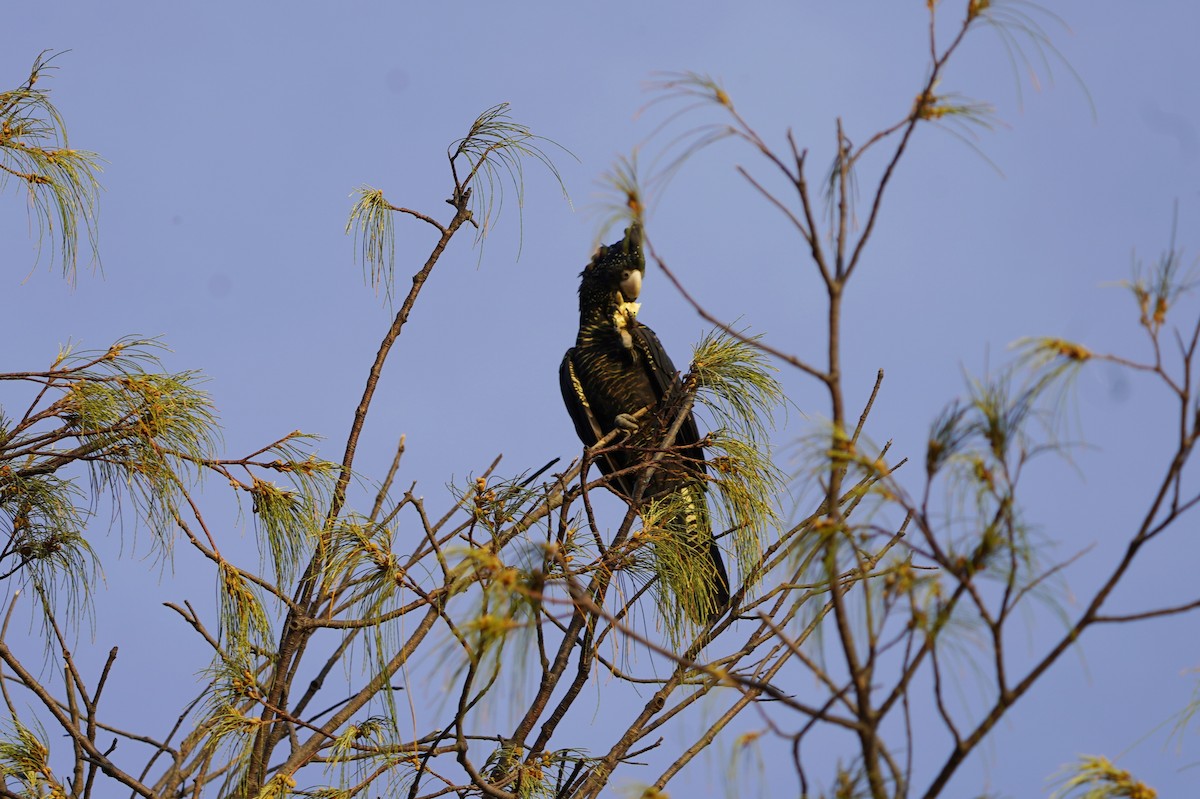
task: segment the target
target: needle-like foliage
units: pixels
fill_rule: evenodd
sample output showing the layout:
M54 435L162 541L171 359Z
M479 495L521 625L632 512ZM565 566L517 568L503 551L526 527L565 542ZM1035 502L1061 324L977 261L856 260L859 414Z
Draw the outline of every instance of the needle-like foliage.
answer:
M635 151L608 175L607 219L645 226L647 200L700 150L728 137L772 173L767 179L736 169L797 236L778 264L810 263L828 327L793 344L748 334L712 313L645 237L646 256L712 328L677 387L584 450L510 478L491 466L428 502L413 483L398 489L404 435L384 476L372 480L355 453L377 447L388 431L365 425L387 360L430 273L463 225L489 234L510 191L521 204L530 158L561 181L541 139L510 118L505 103L487 109L449 149L449 220L389 203L378 189L359 189L347 228L370 284L394 297L394 213L411 217L438 232L380 343L337 461L324 460L306 435L292 431L242 457L222 457L215 412L195 373L166 369L153 342L130 339L90 354L65 349L46 370L0 373L0 582L31 587L42 622L44 668L26 667L9 605L0 630L0 789L19 796L228 797L596 799L612 785L637 779L641 796L663 797L702 752L732 748L729 795L748 795L773 746L788 750L799 796L937 799L963 787L960 768L1041 678L1094 627L1186 615L1200 607L1194 591L1172 602L1145 595L1128 611L1123 581L1147 543L1190 543L1183 520L1200 502L1188 465L1200 436L1196 402L1200 327L1172 328L1190 282L1177 247L1128 282L1152 356L1144 361L1049 336L1024 340L1010 369L974 382L932 422L921 471L872 441L883 370L865 401L848 389L855 359L843 358L851 281L863 260L909 140L929 123L982 121L987 108L936 88L967 33L989 23L1036 44L1044 34L1019 0L930 0L926 75L892 105L897 122L862 138L839 119L832 129L833 165L819 189L807 184L807 151L789 131L779 152L754 130L720 82L697 72L668 75L657 90L678 107L665 126L704 106L717 117L670 139L647 177ZM1061 429L1073 377L1100 362L1156 380L1179 407L1160 483L1139 522L1104 533L1123 537L1108 577L1069 610L1057 601L1070 558L1059 562L1026 497L1026 467L1039 453L1064 451ZM163 732L119 729L101 699L118 657L114 647L97 673L93 643L69 634L99 573L96 523L108 500L132 505L160 555L185 548L189 567L209 568L215 592L208 603L165 603L205 648L205 665L186 665L173 650L154 663L187 684L199 674L194 701L168 709ZM796 448L811 492L794 502L771 447L783 394L776 369L812 383L825 406L806 405ZM1153 790L1098 756L1064 773L1055 799L1153 799ZM631 448L628 427L657 412L664 432L623 469L592 468ZM704 450L706 459L667 491L645 492L656 473ZM32 81L5 103L62 128ZM737 553L726 595L712 590L714 546ZM693 410L710 433L685 445L675 439ZM553 443L541 424L514 427L514 442ZM605 490L623 477L637 484L624 503ZM1059 625L1028 633L1050 608Z
M512 120L509 103L500 103L486 110L473 122L465 136L453 142L448 149L447 156L454 182L453 196L447 201L458 210L459 223L469 220L477 229L476 244L480 244L493 227L503 206L506 188L515 192L518 209L524 208L525 164L531 160L548 170L569 202L562 176L544 148L552 146L571 154L553 142L535 134L526 126ZM346 233L353 233L357 253L369 283L377 292L381 289L390 301L395 287L395 244L392 214L407 214L428 223L440 231L445 241L456 226L445 226L426 214L392 204L385 199L382 190L364 185L354 191L355 198L346 227Z
M777 513L786 477L776 464L770 443L775 417L785 401L783 390L775 376L776 370L762 350L741 339L713 330L695 347L692 363L698 401L712 416L712 428L708 436L709 483L717 489L716 518L720 527L732 531L737 559L743 573L749 573L752 565L762 555L764 535L779 522Z
M53 260L59 261L65 277L73 283L79 259L78 249L82 231L86 236L93 260L98 263L96 216L99 186L100 158L95 153L70 147L64 120L50 99L50 90L37 86L55 67L51 65L54 55L44 51L36 58L26 81L16 89L0 92L0 191L12 180L19 181L27 192L31 210L36 220L39 252L49 242Z
M393 212L399 210L387 202L381 190L365 185L357 188L352 195L356 198L352 206L345 232L353 234L357 256L365 271L367 281L376 292L382 287L390 299L394 280L395 248L395 236L393 226Z
M15 783L24 787L27 796L67 796L63 785L52 769L49 759L50 749L46 742L47 737L45 731L39 727L29 728L14 716L9 719L0 735L0 773L7 784Z
M1129 770L1119 769L1104 756L1081 756L1078 763L1063 767L1057 786L1050 799L1155 799L1158 795L1154 789L1133 777Z
M192 372L172 373L163 370L153 341L125 339L103 351L77 352L65 348L45 371L0 374L0 382L11 381L27 386L34 395L22 418L0 422L0 517L11 522L8 540L0 552L0 578L18 575L31 579L50 600L64 591L70 608L83 608L95 579L95 564L83 531L96 512L95 493L109 492L118 504L122 497L131 501L160 552L170 552L182 488L199 476L199 463L212 458L217 438L215 414L208 396L196 387L198 376Z
M509 103L500 103L483 112L472 124L467 134L450 145L447 153L460 193L472 189L472 213L477 226L477 242L484 239L494 224L503 205L506 185L514 191L519 210L524 204L525 178L524 174L525 162L532 159L551 173L566 199L567 193L560 173L543 147L550 145L569 153L554 142L536 135L525 125L512 120Z

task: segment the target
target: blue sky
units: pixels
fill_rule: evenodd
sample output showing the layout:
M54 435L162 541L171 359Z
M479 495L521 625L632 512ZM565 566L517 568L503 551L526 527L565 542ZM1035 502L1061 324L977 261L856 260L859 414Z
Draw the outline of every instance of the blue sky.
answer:
M24 199L12 183L0 198L6 370L40 367L67 341L101 349L125 334L162 336L171 369L200 369L221 411L228 451L239 454L296 428L326 436L322 454L335 461L389 310L363 283L344 224L356 185L377 185L394 203L441 214L450 185L443 153L483 108L510 101L514 118L573 152L556 156L571 203L548 174L529 169L523 215L511 194L482 254L457 240L438 266L384 375L358 466L381 474L401 432L408 441L400 482L441 503L446 481L483 470L499 452L509 473L577 454L577 444L555 384L558 361L575 336L577 275L596 242L598 178L656 128L645 84L663 71L695 70L719 77L743 116L774 146L791 127L819 178L833 151L835 117L857 143L906 113L925 73L925 2L633 3L524 5L25 3L6 10L0 85L17 85L41 49L66 50L50 83L75 145L106 158L100 214L102 275L82 272L74 292L44 266L34 270ZM1035 60L1037 84L989 29L973 32L939 88L994 104L999 124L966 142L931 125L920 131L899 171L846 312L846 375L851 396L865 397L878 367L888 375L868 433L920 461L929 424L946 401L963 393L963 375L1004 364L1010 343L1025 335L1059 335L1140 358L1148 355L1127 293L1107 285L1128 277L1133 257L1151 261L1166 247L1177 203L1179 242L1193 264L1200 207L1200 13L1188 2L1101 4L1078 1L1047 5L1067 26L1041 15L1059 53ZM1095 633L1016 709L954 786L955 797L985 788L1012 798L1042 795L1045 778L1080 752L1116 756L1166 796L1189 796L1199 752L1194 731L1168 744L1163 727L1195 690L1197 622L1181 619ZM819 281L779 218L732 170L738 164L763 172L753 153L725 142L697 156L660 199L648 223L656 246L697 297L722 318L740 320L787 351L815 358L823 346ZM1170 407L1149 380L1097 365L1080 379L1076 411L1085 441L1072 467L1048 462L1036 470L1029 513L1062 557L1091 546L1067 578L1082 597L1111 563L1165 464ZM110 561L104 602L122 603L123 624L97 626L96 647L129 652L118 686L148 691L172 707L191 674L164 675L138 661L169 641L186 651L193 638L157 601L128 606L130 596L211 596L204 570L186 560L164 570L137 560L131 573ZM1137 610L1194 584L1195 541L1181 534L1150 556L1114 605ZM652 270L641 311L679 364L707 327ZM797 408L776 435L783 452L825 412L817 387L790 373L784 377ZM402 288L432 243L427 227L397 219L397 268ZM717 796L724 760L714 755L687 776L688 793ZM767 762L767 784L793 790L789 765Z

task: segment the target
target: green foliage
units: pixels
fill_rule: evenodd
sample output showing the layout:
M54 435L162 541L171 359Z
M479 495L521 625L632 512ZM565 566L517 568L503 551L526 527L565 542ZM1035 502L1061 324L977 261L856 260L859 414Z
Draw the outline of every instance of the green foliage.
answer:
M539 163L550 172L567 199L567 192L557 168L543 148L546 144L553 145L569 155L569 151L549 140L533 134L528 127L511 119L509 103L500 103L484 111L472 124L467 134L450 145L447 155L460 192L471 191L472 214L478 229L477 241L482 240L491 229L503 205L505 185L511 185L517 196L518 207L523 207L525 182L524 171L525 161L529 159ZM459 179L459 158L465 161L466 175Z
M330 566L325 575L327 589L339 594L339 605L344 608L353 608L356 614L369 618L385 611L389 602L406 579L399 559L392 547L395 530L388 526L373 523L356 515L350 515L338 521L333 531Z
M289 796L293 795L293 790L296 786L296 780L290 774L282 773L278 773L273 776L262 788L258 795L257 799L284 799Z
M730 95L715 77L702 73L684 71L664 73L648 87L655 97L644 107L643 112L661 105L672 107L655 130L654 136L664 132L675 122L691 115L697 110L715 108L722 111L721 121L701 123L690 127L667 141L657 161L665 161L663 167L652 175L647 183L661 195L670 182L691 157L700 151L727 138L739 136L743 126Z
M639 152L635 150L628 156L620 156L614 166L601 177L600 183L606 190L598 207L598 213L600 217L596 245L609 228L614 226L623 227L638 225L644 227L647 210L643 193L639 162Z
M395 238L393 223L393 212L398 210L385 200L382 190L364 185L357 188L351 196L356 196L346 227L346 233L353 233L356 251L370 285L378 292L382 285L386 293L389 298L394 284Z
M486 680L495 679L503 665L505 651L513 652L511 667L517 675L524 670L526 654L532 650L531 641L538 623L545 577L538 563L531 563L523 569L505 561L518 555L519 549L515 546L498 555L489 544L480 546L455 548L446 554L459 560L451 572L455 587L454 594L467 594L466 613L457 623L456 637L468 664L479 671Z
M418 582L406 570L404 560L394 549L397 530L395 525L376 523L355 514L347 514L334 525L329 565L323 576L323 590L335 598L332 608L337 614L357 620L367 648L367 662L381 669L401 644L402 626L388 621L396 615L404 599L414 597L405 590L414 588ZM384 702L394 714L395 709L391 695L385 693Z
M1176 245L1176 231L1173 223L1170 238L1170 246L1150 267L1135 259L1132 279L1122 283L1133 295L1137 303L1140 315L1140 323L1153 337L1163 328L1169 311L1180 297L1195 286L1195 268L1185 270L1183 264L1183 253Z
M569 202L560 172L543 148L549 144L569 152L547 139L536 135L526 126L511 120L508 103L501 103L486 110L473 122L465 136L450 145L447 155L455 186L450 203L464 220L469 220L477 229L477 245L488 235L503 206L505 187L510 186L516 192L518 208L524 207L525 163L530 160L540 164L550 172ZM346 233L353 233L359 257L371 286L377 291L382 287L387 298L392 298L395 287L393 212L405 213L428 223L441 231L444 239L452 233L451 229L424 214L388 203L381 190L364 185L354 191L355 198L346 227Z
M717 574L707 564L709 514L703 499L703 486L699 483L682 486L677 490L648 502L642 513L644 528L631 539L636 546L652 545L653 568L658 580L655 584L655 594L662 627L667 634L673 648L680 649L686 634L696 626L688 620L709 618L713 612L719 609L712 591Z
M1078 763L1063 768L1057 788L1050 799L1156 799L1157 793L1154 789L1135 779L1128 771L1117 768L1104 756L1081 756Z
M271 640L271 625L257 589L240 570L225 560L218 565L219 616L222 638L234 657L239 660L252 653L266 653Z
M203 720L197 729L204 734L203 748L209 757L220 756L226 765L225 785L235 784L243 775L251 754L254 733L261 727L261 720L255 716L256 703L262 698L262 689L258 683L254 664L247 658L226 657L218 660L204 675L209 678L209 689L206 693Z
M503 744L490 754L485 764L485 768L492 782L515 794L518 799L550 799L556 795L555 786L549 781L548 766L557 765L553 753L544 753L542 757L523 761L524 748Z
M720 501L716 507L716 518L720 526L733 531L736 556L743 574L748 574L751 566L762 554L764 536L779 520L776 512L786 479L776 463L769 442L769 436L774 427L774 415L785 401L784 391L774 375L777 371L763 351L755 345L756 337L740 338L714 330L697 345L693 354L692 371L696 382L697 400L712 415L712 428L708 436L709 484L716 487Z
M131 499L141 519L145 519L160 552L169 552L184 486L198 478L201 462L212 458L217 435L215 412L207 395L197 388L197 374L163 372L152 341L125 339L103 351L74 353L63 349L47 371L0 374L0 380L34 386L35 396L20 420L0 419L0 517L11 524L9 540L0 552L0 579L21 573L51 604L64 591L70 618L77 619L98 571L83 531L98 510L95 498L98 492L110 492L119 509L121 497ZM81 475L74 464L86 467Z
M19 574L30 581L38 594L56 604L55 599L65 595L68 616L77 617L79 612L89 607L91 588L97 579L98 567L90 546L83 536L89 499L77 484L53 475L36 475L24 477L7 466L0 466L0 523L12 532L0 559L5 565L0 580Z
M931 23L929 79L899 122L854 147L838 122L827 232L816 221L804 176L805 152L788 135L789 155L777 156L744 120L718 81L692 72L670 76L657 87L663 96L686 103L667 123L698 105L718 108L723 121L689 130L666 147L676 158L650 182L665 181L696 151L726 137L755 147L797 191L787 202L743 174L795 227L829 294L828 364L809 363L723 325L698 346L673 410L686 415L697 402L711 419L705 479L605 519L574 464L552 478L480 476L452 489L445 515L430 514L411 488L396 501L391 493L399 453L368 515L347 502L354 447L386 354L407 313L400 313L372 369L342 464L319 460L295 432L241 459L218 459L216 416L194 373L167 373L153 355L153 342L129 340L92 354L63 353L47 371L0 375L34 393L21 419L0 419L0 522L13 531L0 556L0 579L18 575L32 583L53 620L52 591L85 591L98 570L83 534L101 491L132 499L161 553L181 534L211 565L217 588L214 635L196 609L171 605L214 651L197 698L164 740L100 728L151 747L141 778L117 776L138 795L314 796L596 796L622 767L703 717L692 703L725 704L653 785L664 785L745 709L758 713L762 728L791 742L804 796L907 796L913 761L934 762L908 722L920 712L944 723L951 758L926 795L939 796L949 776L1032 682L1006 654L1016 606L1054 580L1017 498L1021 474L1033 455L1059 450L1065 391L1081 365L1099 358L1163 376L1185 405L1183 444L1161 492L1174 504L1156 509L1104 591L1112 589L1140 544L1199 501L1182 495L1180 471L1195 440L1190 365L1198 344L1180 341L1184 375L1173 383L1161 362L1136 364L1051 337L1027 341L1014 369L978 382L936 417L925 454L925 493L913 498L894 477L896 468L863 432L874 393L852 434L839 351L842 292L872 228L888 177L920 122L985 120L987 107L934 92L945 60L978 19L1029 27L1019 3L970 0L957 39L939 49ZM560 177L537 138L501 105L488 109L448 151L455 216L449 224L389 203L378 189L360 187L348 223L370 283L393 296L394 212L415 216L440 232L405 308L459 226L470 222L487 235L511 186L523 200L525 163L532 158ZM782 395L775 362L791 364L828 391L832 414L801 443L819 497L802 522L781 524L785 481L768 443ZM23 670L4 644L5 685L29 691L75 740L76 774L120 775L117 758L80 747L80 731L95 737L95 692L89 697L57 626L52 626L67 697ZM192 488L209 472L239 500L249 496L262 575L235 563L208 526ZM67 795L48 768L47 736L22 726L14 714L11 733L0 738L0 774L30 795ZM715 609L693 534L710 513L720 542L737 552L736 607L706 626L689 623ZM1129 284L1156 349L1167 312L1188 284L1175 250ZM1055 799L1152 799L1154 792L1101 758L1086 758L1063 778ZM609 747L596 729L572 730L582 696L613 683L646 691ZM834 728L859 747L849 759L822 762L827 788L810 792L801 758L809 730ZM960 711L944 697L960 653L981 643L987 656L972 661L985 695L983 712ZM884 140L899 141L872 194L866 224L856 227L856 161L867 149ZM607 178L618 194L609 216L642 222L646 205L636 152ZM1101 596L1035 669L1047 668L1099 616ZM519 721L499 735L485 699L508 698ZM665 645L639 627L646 593L654 594ZM735 757L761 764L758 733L736 739ZM49 114L51 133L62 127L49 103L5 95L3 101ZM588 750L559 746L570 733L584 736ZM444 700L400 702L422 689ZM813 690L788 688L798 670ZM588 455L622 444L616 433ZM24 708L3 691L10 714ZM1184 605L1145 615L1183 613Z
M69 147L65 121L50 100L49 90L34 87L53 67L49 62L55 57L44 51L36 58L27 81L17 88L0 93L0 190L13 178L25 186L37 223L39 250L50 238L52 257L58 260L68 281L73 281L78 262L78 244L81 226L87 235L93 258L97 260L96 200L100 187L96 175L101 171L99 155Z
M642 514L645 526L632 542L653 544L655 571L660 579L656 589L659 613L670 639L678 644L689 627L688 618L707 618L716 607L710 592L714 577L697 565L704 562L707 542L694 539L690 532L717 523L714 532L729 531L740 572L753 580L754 566L762 558L765 534L779 522L775 512L785 478L774 462L768 440L774 413L785 397L764 354L752 342L715 330L698 343L685 384L711 416L713 429L705 438L708 474L704 485L683 488L649 502ZM711 521L703 493L714 503ZM688 524L689 517L705 520ZM629 566L638 569L636 556Z
M69 795L53 772L49 760L50 750L46 742L47 737L43 729L30 729L14 716L8 722L9 729L0 739L0 774L8 785L10 780L24 786L27 796L39 797L43 796L64 797Z
M1064 350L1060 343L1036 342L1027 355L1019 358L1014 368L993 379L972 381L968 400L952 402L939 416L932 427L926 453L926 471L930 480L944 476L949 512L942 545L947 566L963 580L980 573L1019 586L1034 580L1039 568L1028 524L1023 520L1017 487L1028 461L1042 453L1066 454L1057 435L1068 399L1066 391L1083 360L1074 349ZM1052 361L1042 356L1054 352Z
M311 543L316 540L323 521L321 514L321 495L315 492L298 492L284 489L269 481L252 476L250 491L253 503L253 513L261 539L267 543L263 553L264 560L268 559L278 582L284 584L291 582Z
M105 484L113 488L123 483L147 520L157 542L168 548L173 538L168 534L180 495L180 489L186 481L199 475L196 463L212 458L217 434L215 414L207 394L195 388L199 376L194 373L167 373L117 368L109 375L99 379L74 380L61 408L81 451L81 458L93 466Z
M1054 38L1047 27L1052 25L1062 30L1070 29L1064 19L1041 5L1029 0L968 0L967 24L971 27L983 24L998 36L1008 56L1014 77L1013 84L1020 98L1022 84L1021 73L1025 74L1036 88L1043 82L1053 83L1055 65L1065 69L1087 98L1095 118L1095 108L1080 76L1054 44Z
M386 716L371 716L359 722L347 725L343 733L335 738L325 758L326 772L334 775L334 784L343 787L339 789L329 788L300 794L327 797L353 797L369 787L371 796L390 797L403 796L411 781L411 776L417 759L415 748L397 743L402 737L396 728L393 718Z

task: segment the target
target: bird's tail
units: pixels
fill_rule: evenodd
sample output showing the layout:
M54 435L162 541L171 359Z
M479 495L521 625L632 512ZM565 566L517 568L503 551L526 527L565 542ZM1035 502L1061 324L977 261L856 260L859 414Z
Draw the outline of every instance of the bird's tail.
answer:
M703 483L695 482L682 485L658 503L657 512L647 514L661 530L655 541L656 569L666 592L661 598L665 616L678 618L679 611L694 624L701 625L713 620L728 604L730 597L729 581L720 550L714 538Z

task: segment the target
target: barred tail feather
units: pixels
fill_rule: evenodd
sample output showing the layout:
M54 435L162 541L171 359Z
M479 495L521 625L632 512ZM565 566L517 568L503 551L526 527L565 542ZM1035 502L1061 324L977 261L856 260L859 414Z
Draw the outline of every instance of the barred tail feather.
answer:
M700 483L687 483L656 503L660 515L651 511L647 516L655 518L661 533L656 540L655 553L660 581L664 590L660 592L660 604L670 627L685 617L695 625L702 625L716 617L728 604L730 596L729 581L720 551L713 536L704 485Z

